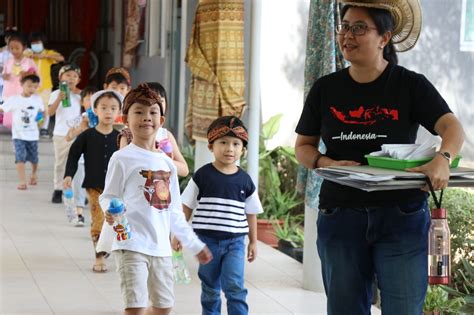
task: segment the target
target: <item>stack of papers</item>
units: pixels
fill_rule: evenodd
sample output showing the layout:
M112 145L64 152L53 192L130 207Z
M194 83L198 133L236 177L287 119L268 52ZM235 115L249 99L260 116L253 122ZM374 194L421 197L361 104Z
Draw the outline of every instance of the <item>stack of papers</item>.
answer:
M372 152L370 155L375 156L380 156L389 157L402 160L415 160L427 158L433 158L436 153L436 147L435 143L431 142L426 142L422 144L384 144L381 151Z
M337 166L325 168L318 168L316 171L321 177L327 180L366 191L397 190L421 188L426 184L426 176L421 173L401 171L402 170L384 169L365 165L363 166ZM474 187L474 169L461 167L451 170L451 176L449 182L449 187Z

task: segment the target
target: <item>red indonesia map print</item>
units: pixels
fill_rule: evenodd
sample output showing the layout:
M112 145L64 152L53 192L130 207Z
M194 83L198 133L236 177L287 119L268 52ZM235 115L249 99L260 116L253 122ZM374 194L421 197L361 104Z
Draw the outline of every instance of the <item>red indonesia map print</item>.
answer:
M359 106L359 108L355 110L349 110L347 114L342 111L338 111L333 105L330 110L334 117L340 121L346 124L372 125L379 121L388 120L398 121L398 110L396 109L382 108L384 107L377 106L370 108L366 108L363 106Z
M169 187L170 183L170 176L171 172L161 171L143 170L139 173L147 180L142 188L146 199L150 204L150 205L159 210L163 210L168 208L171 202L171 196Z

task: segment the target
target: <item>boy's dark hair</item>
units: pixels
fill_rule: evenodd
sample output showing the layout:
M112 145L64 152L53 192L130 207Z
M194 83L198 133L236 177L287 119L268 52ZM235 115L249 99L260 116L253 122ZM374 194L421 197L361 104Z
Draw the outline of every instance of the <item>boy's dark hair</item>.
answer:
M18 30L15 28L7 28L6 31L5 31L3 36L4 38L11 37L11 36L19 34Z
M123 108L122 107L122 100L117 96L116 92L110 91L110 90L105 92L95 99L94 103L92 104L94 109L98 107L97 106L99 103L100 99L105 98L113 98L117 100L119 104L119 109Z
M80 93L81 101L83 101L83 100L86 96L91 95L97 92L99 90L94 86L86 86Z
M29 80L30 81L32 81L34 83L39 83L40 81L40 77L35 73L29 73L21 77L20 82L22 84Z
M207 135L208 139L208 143L211 144L216 140L223 137L227 136L234 137L241 139L243 143L244 147L246 147L248 142L248 133L246 128L242 121L238 117L234 116L223 116L213 121L208 128Z
M124 105L122 113L125 115L127 115L130 108L133 104L138 103L147 106L151 106L154 104L158 104L160 111L161 116L165 116L164 115L162 104L162 101L159 95L145 83L142 83L135 88L130 91L126 96L124 100Z
M166 104L166 108L164 109L165 113L167 112L169 105L165 88L158 82L147 82L146 84L159 95L164 99Z
M113 67L107 71L105 78L105 84L109 85L110 83L115 82L118 84L125 84L129 86L130 88L131 84L131 78L129 73L125 68L121 67Z
M25 38L21 33L17 32L14 32L9 38L9 44L12 41L16 41L20 42L25 48L27 46L27 42Z
M109 85L110 84L113 82L115 82L118 84L126 84L127 86L131 86L130 85L129 81L121 74L119 73L113 73L106 77L105 82L105 84Z
M32 32L29 37L29 39L30 43L40 41L44 43L46 42L46 35L44 33L40 32Z

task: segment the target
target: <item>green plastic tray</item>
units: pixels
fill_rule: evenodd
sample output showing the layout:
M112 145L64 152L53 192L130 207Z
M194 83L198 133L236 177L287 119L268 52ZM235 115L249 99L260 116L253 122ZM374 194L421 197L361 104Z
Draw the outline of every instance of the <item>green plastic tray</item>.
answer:
M403 160L386 157L380 157L368 155L365 155L369 165L374 167L391 169L402 170L419 166L427 163L432 160L432 158L428 158L413 160ZM452 168L456 168L459 164L459 160L462 158L459 154L452 162L450 166Z

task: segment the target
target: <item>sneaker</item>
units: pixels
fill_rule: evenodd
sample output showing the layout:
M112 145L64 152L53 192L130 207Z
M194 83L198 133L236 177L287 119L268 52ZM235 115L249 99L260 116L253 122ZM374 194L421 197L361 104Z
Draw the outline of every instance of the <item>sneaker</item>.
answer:
M62 191L60 190L54 190L52 197L52 203L58 203L56 204L62 203Z
M45 138L49 138L49 133L47 129L40 129L40 137Z
M85 223L84 217L82 215L78 215L75 220L75 222L74 222L76 227L83 227Z

